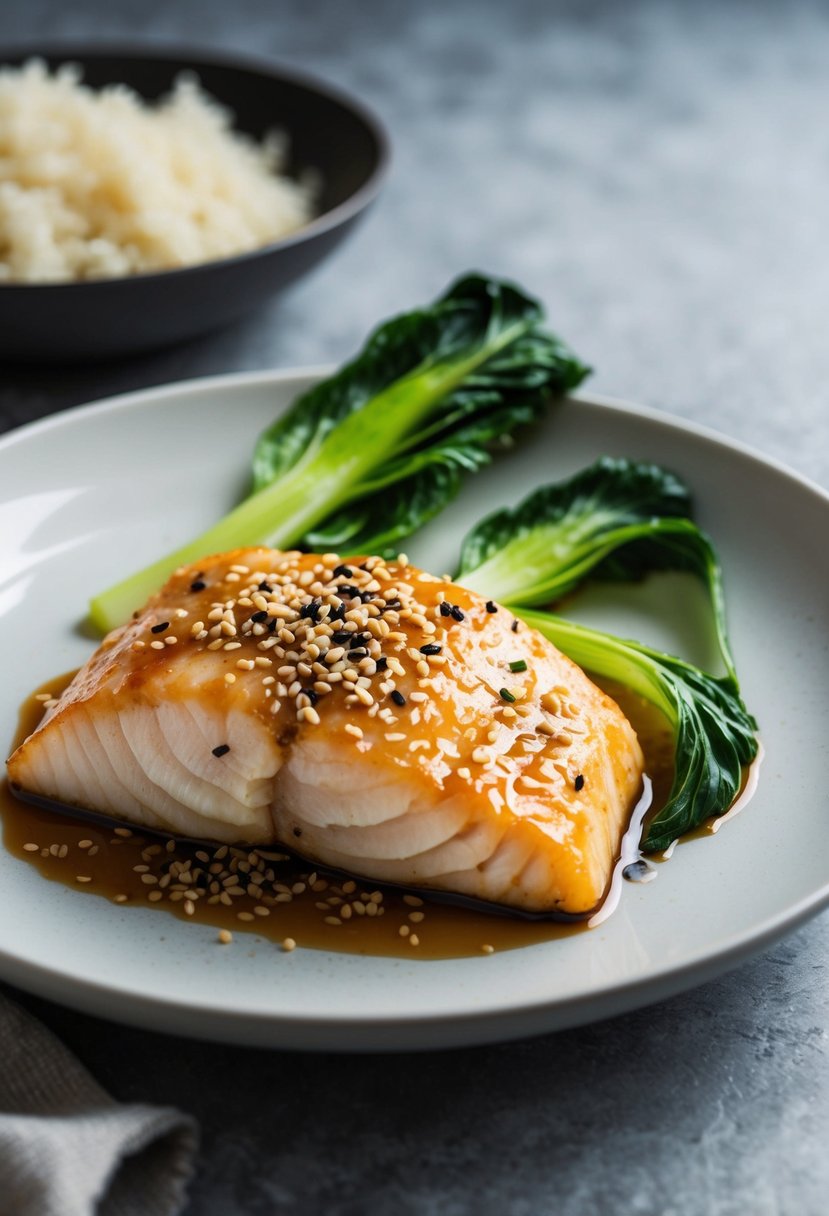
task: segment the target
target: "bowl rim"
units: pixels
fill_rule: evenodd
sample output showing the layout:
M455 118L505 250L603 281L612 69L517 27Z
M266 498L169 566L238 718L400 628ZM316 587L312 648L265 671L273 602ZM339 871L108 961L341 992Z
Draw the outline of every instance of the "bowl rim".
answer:
M187 61L197 69L199 65L239 70L289 83L333 102L352 113L366 128L376 147L376 164L364 183L341 203L313 218L300 229L280 239L241 253L194 264L126 275L67 281L47 280L36 282L0 282L0 292L41 292L45 289L64 292L111 289L132 282L167 281L172 276L195 276L278 253L330 232L356 217L375 200L388 174L391 157L391 142L386 126L372 109L348 91L305 70L285 66L275 59L249 52L225 51L195 44L138 41L60 39L41 43L0 43L0 70L28 60L64 58L66 63L108 59L165 64Z

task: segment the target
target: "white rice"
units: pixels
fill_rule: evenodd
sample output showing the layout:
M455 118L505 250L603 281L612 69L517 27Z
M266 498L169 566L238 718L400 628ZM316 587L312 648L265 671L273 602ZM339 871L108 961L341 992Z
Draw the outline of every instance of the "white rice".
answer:
M122 84L96 92L81 83L79 68L65 64L51 76L41 61L31 61L23 67L0 69L0 282L58 282L128 275L201 263L261 247L302 227L312 215L312 187L278 175L284 160L284 141L271 135L260 144L231 130L233 116L206 94L192 76L179 79L171 95L152 106Z

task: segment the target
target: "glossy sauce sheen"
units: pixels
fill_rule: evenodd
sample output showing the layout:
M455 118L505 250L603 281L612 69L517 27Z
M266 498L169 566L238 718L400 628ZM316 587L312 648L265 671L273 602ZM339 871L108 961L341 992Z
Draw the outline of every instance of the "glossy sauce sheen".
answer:
M356 891L342 890L347 877L331 874L298 858L266 862L284 887L306 886L287 903L246 895L234 898L232 907L199 899L186 912L186 900L150 902L147 896L158 887L144 881L145 876L161 876L172 859L202 865L194 856L203 846L178 842L168 851L164 838L136 830L131 835L116 834L113 827L19 801L3 781L0 791L5 846L12 854L34 866L47 879L113 900L120 895L119 905L148 907L236 933L244 931L278 943L290 937L298 946L368 955L448 959L516 948L587 931L587 920L569 923L547 919L530 919L499 909L411 893L357 879ZM663 804L673 780L673 752L670 729L659 711L621 687L596 680L616 700L638 733L654 788L651 815ZM59 695L75 673L70 673L37 689L22 707L15 747L35 728L44 708L37 694ZM342 904L355 901L377 906L377 913L355 915L339 924L326 923L326 917L337 917ZM25 845L38 844L38 851L27 851ZM238 850L242 863L250 850ZM308 879L315 876L314 891L308 887ZM92 843L79 849L79 841Z

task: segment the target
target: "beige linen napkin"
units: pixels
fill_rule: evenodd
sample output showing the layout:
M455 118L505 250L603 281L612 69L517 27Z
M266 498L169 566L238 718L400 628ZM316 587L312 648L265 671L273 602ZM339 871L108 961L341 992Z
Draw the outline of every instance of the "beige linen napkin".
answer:
M182 1210L198 1142L195 1121L172 1108L119 1104L109 1097L70 1053L46 1028L0 994L0 1210L19 1216L174 1216Z

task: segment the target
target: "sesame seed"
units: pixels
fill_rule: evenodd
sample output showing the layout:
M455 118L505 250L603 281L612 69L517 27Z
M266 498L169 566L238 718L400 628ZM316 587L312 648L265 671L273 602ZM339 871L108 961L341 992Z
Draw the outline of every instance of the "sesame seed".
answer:
M23 846L24 851L31 852L39 852L39 847L37 844L29 842L31 843L25 843Z
M489 600L486 604L486 609L487 613L491 614L495 613L499 610L496 605L493 601Z
M281 942L281 947L284 952L292 952L296 947L296 942L292 937L287 937Z
M585 782L585 778L582 774L578 774L575 779L574 783L574 787L577 792L581 791L584 786Z
M232 684L236 682L236 676L233 672L225 673L224 680L226 684Z
M490 944L486 943L481 946L481 951L485 954L490 955L494 953L494 947Z
M489 749L480 745L473 750L471 758L473 763L481 765L489 763L492 759L492 755Z
M232 933L226 929L220 929L217 941L222 944L230 944L233 940Z
M91 876L80 875L76 875L76 882L83 884L86 884L92 882Z
M224 743L212 749L212 755L218 758L223 756L230 751L230 747L228 744Z
M170 625L170 621L165 621L154 625L151 627L151 631L153 634L157 634L164 633L168 629Z

